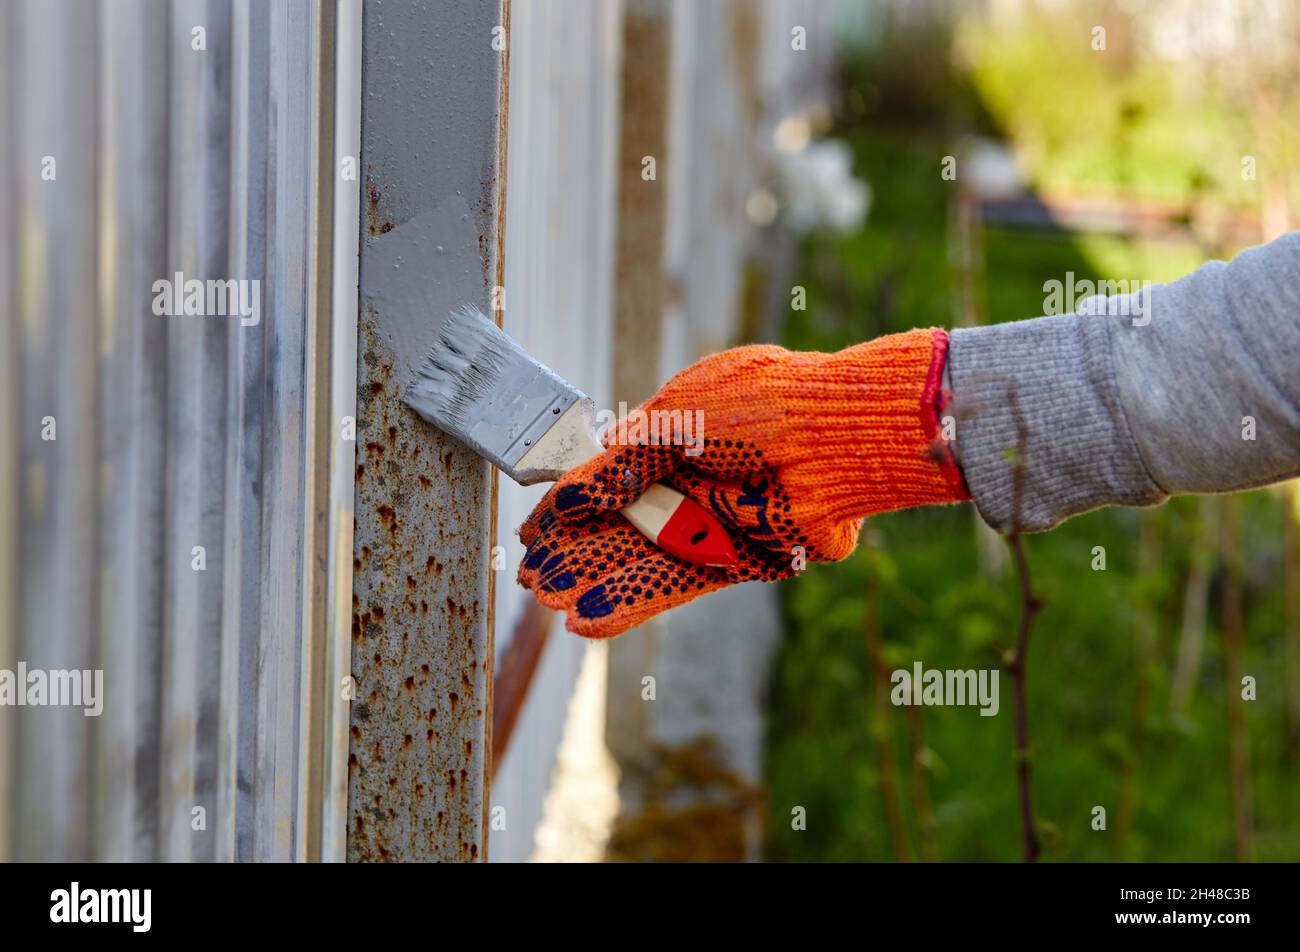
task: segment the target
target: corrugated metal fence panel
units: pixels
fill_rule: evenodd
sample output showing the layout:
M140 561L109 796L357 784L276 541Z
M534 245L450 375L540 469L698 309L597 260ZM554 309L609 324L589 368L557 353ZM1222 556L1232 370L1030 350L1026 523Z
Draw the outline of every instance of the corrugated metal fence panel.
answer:
M611 408L612 299L619 74L621 58L621 4L613 0L556 3L549 0L514 0L511 31L510 162L508 178L505 328L534 355L590 394L600 407ZM491 806L505 808L492 828L491 860L520 861L529 857L585 643L564 631L557 618L505 757L494 775ZM529 596L513 582L523 550L514 532L547 487L519 487L503 478L499 497L498 542L505 549L497 590L498 659Z
M92 719L75 707L0 707L0 859L300 859L338 856L342 817L337 781L345 748L337 685L346 666L346 618L326 609L351 588L350 564L331 557L331 542L350 531L351 442L344 447L340 419L354 412L353 357L355 306L335 307L334 268L356 257L355 227L334 236L333 198L359 186L336 181L335 88L355 104L358 78L335 70L335 6L294 0L267 5L243 0L26 0L0 8L4 193L0 291L7 361L2 404L20 436L0 446L0 596L5 593L0 668L103 669L103 714ZM260 281L260 317L156 315L154 282L179 274L187 281Z

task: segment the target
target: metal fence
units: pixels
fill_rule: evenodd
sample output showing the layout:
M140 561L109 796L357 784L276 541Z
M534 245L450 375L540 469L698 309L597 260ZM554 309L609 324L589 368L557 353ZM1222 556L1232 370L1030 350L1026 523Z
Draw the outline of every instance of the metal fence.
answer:
M568 636L553 637L511 580L520 551L511 534L540 490L498 485L485 463L409 414L399 403L406 376L449 308L468 301L486 308L543 360L581 382L604 405L638 398L667 370L735 336L746 260L761 259L742 211L748 191L762 183L773 123L824 61L825 21L797 0L498 0L429 4L407 0L25 0L0 5L0 414L7 431L0 443L0 860L285 860L486 859L491 809L502 807L492 858L529 856L583 647ZM512 648L526 657L512 672L511 722L519 725L493 779L493 667ZM818 53L791 58L790 24L817 24ZM93 688L99 671L103 689L73 705L50 706L50 689ZM642 154L659 155L661 181L642 189ZM34 672L49 680L38 704L29 681Z
M0 668L13 672L102 671L102 714L92 718L76 706L0 707L0 856L21 859L329 859L341 857L346 784L346 702L337 686L347 672L353 449L340 424L354 413L357 182L336 174L342 155L356 156L358 3L120 0L20 0L0 5L0 125L7 141L0 151L0 332L0 408L12 437L0 442ZM192 298L190 282L233 281L249 307L236 308L205 284Z

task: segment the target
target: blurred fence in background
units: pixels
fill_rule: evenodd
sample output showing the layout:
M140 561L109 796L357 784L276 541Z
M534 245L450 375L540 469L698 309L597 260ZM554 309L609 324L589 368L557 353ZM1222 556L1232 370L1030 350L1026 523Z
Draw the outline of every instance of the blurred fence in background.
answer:
M504 326L547 364L584 386L607 411L636 405L669 376L706 353L762 335L774 308L788 308L793 245L775 219L783 197L779 127L802 129L802 141L829 110L832 38L830 5L794 0L591 0L579 3L513 0ZM531 609L531 599L509 581L523 551L513 533L546 487L517 487L503 480L497 529L509 569L497 587L498 731L509 730L501 712L518 708L513 733L495 739L504 756L493 781L492 805L506 821L490 835L492 860L520 860L532 854L539 824L561 839L567 823L581 842L603 815L602 787L617 777L584 778L583 793L569 791L556 816L544 817L539 793L555 781L556 750L566 730L585 737L584 721L599 719L620 772L625 814L643 806L639 767L653 765L657 747L721 736L723 767L758 783L758 691L777 629L772 590L749 585L654 620L588 657L585 644L563 631L562 620ZM569 705L583 658L607 672L605 697ZM653 703L643 696L647 677L662 683ZM585 751L581 762L600 763L602 751Z

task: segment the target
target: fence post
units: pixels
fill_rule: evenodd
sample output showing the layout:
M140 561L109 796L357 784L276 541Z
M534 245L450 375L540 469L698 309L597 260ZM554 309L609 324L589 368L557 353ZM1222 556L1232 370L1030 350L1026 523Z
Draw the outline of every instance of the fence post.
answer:
M495 476L484 461L417 418L401 404L401 395L445 315L458 304L475 303L491 314L501 302L509 0L478 4L395 4L371 1L363 8L361 166L364 175L361 226L352 668L357 694L352 704L347 853L350 861L485 860L493 652L491 542L495 537Z

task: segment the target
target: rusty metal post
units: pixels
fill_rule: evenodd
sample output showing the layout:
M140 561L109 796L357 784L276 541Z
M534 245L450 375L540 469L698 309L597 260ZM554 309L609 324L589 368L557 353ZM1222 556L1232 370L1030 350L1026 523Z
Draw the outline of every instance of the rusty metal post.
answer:
M362 198L352 652L356 694L351 711L347 856L352 861L484 860L486 853L493 643L491 541L495 536L495 480L488 464L415 417L400 401L413 369L449 309L469 301L492 313L502 285L509 0L470 4L419 4L373 0L364 7L362 46Z

